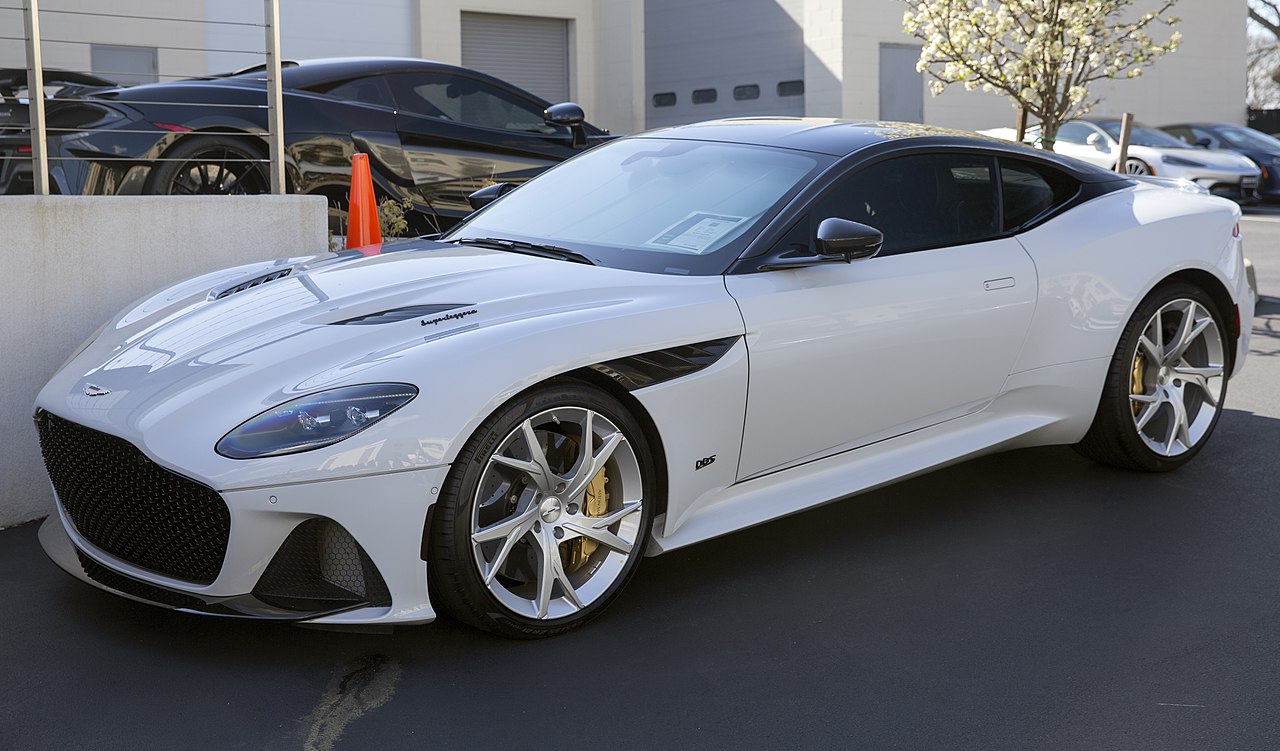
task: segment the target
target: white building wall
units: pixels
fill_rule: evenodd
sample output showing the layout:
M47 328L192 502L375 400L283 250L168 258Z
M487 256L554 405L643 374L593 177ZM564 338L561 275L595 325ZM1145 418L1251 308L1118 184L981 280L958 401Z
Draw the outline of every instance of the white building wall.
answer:
M570 92L572 98L583 107L591 123L624 134L643 129L644 109L635 92L643 92L643 81L636 78L643 75L644 60L642 7L639 0L541 0L536 4L521 0L413 0L416 4L416 22L419 56L455 65L461 65L461 13L472 12L547 17L569 20ZM620 86L629 89L624 95L615 91Z
M91 3L80 0L42 0L40 20L42 36L48 41L42 46L44 67L91 72L90 43L137 46L157 48L157 62L162 81L175 77L203 75L207 72L206 66L204 29L202 24L159 20L163 18L194 19L203 18L205 0L115 0ZM25 42L4 38L0 43L0 68L26 68ZM20 10L0 9L0 36L25 38L24 15ZM122 18L73 14L60 11L96 11L119 15L129 15L137 18ZM263 4L258 1L256 19L261 22ZM5 2L4 6L19 7L22 2Z

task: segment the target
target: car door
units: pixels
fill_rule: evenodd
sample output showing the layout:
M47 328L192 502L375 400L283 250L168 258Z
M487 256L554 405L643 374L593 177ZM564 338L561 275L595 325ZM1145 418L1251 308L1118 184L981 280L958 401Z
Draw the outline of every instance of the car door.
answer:
M389 77L397 108L397 129L415 183L437 210L466 214L471 210L465 199L473 191L495 182L522 183L552 165L579 153L572 146L572 135L567 127L547 125L543 119L544 105L514 89L504 88L480 79L448 72L397 74Z
M1030 322L1036 291L1035 267L1016 239L1000 235L994 159L984 156L929 154L898 157L872 165L835 184L779 243L808 245L820 220L834 215L874 226L886 235L881 255L865 261L727 276L726 287L737 301L746 324L750 375L740 479L843 451L980 410L998 393L1011 369Z
M1110 170L1114 165L1117 157L1114 150L1117 146L1105 132L1091 124L1077 121L1064 124L1060 128L1054 149L1055 153L1072 157ZM1090 136L1098 135L1097 145L1089 143Z

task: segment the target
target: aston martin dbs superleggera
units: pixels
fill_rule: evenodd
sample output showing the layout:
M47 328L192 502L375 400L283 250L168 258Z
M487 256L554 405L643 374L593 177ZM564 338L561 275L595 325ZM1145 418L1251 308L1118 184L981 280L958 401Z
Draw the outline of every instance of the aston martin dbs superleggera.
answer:
M543 113L550 104L528 92L477 71L424 60L391 58L346 58L289 62L282 72L287 183L290 192L325 195L338 211L346 207L352 153L367 152L378 195L413 204L415 224L425 232L451 225L472 211L465 200L472 191L497 181L518 184L609 136L591 124L547 122ZM87 76L48 71L45 80L63 87L46 106L53 184L63 194L203 194L267 192L267 121L264 71L259 67L231 74L120 88ZM0 193L31 191L27 110L16 91L25 86L25 71L1 71L0 84Z
M343 626L425 623L444 613L512 637L550 636L590 620L617 596L645 554L658 554L994 450L1065 443L1102 462L1145 471L1173 470L1202 450L1222 412L1229 378L1244 362L1254 301L1245 279L1236 205L1192 187L1162 187L1018 145L911 125L791 119L721 121L647 133L602 145L501 196L438 241L419 240L374 256L353 252L248 265L189 280L131 305L85 344L39 394L35 418L59 509L40 530L45 550L67 571L110 592L172 609Z

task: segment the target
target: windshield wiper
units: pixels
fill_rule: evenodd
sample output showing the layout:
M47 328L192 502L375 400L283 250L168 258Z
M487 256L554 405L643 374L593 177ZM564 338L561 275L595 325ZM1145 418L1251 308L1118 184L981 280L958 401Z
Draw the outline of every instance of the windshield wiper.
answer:
M481 238L464 238L454 241L459 244L480 246L511 251L542 257L568 261L590 265L596 265L588 257L574 251L557 246L503 238L485 237Z

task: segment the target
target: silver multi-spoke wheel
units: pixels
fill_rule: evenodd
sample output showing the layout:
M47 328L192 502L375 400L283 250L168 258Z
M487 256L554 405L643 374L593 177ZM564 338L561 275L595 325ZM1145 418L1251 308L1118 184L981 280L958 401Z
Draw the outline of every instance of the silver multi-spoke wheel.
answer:
M520 422L493 450L481 474L471 505L470 538L473 560L482 583L500 604L518 616L539 620L552 620L575 615L603 597L628 569L641 540L645 498L643 475L635 448L621 429L602 413L586 407L566 406L544 410Z
M1131 158L1126 160L1125 167L1125 173L1132 175L1150 175L1151 171L1148 165L1144 162L1138 159Z
M1165 457L1179 456L1197 445L1211 429L1220 406L1225 376L1223 339L1213 315L1203 304L1191 299L1180 298L1168 302L1158 309L1141 331L1133 357L1130 400L1134 424L1139 436L1151 450Z
M1165 281L1140 302L1125 326L1107 370L1106 379L1092 425L1074 449L1090 458L1109 465L1150 472L1170 471L1188 462L1207 442L1222 414L1235 340L1222 321L1222 307L1203 288L1178 279Z

